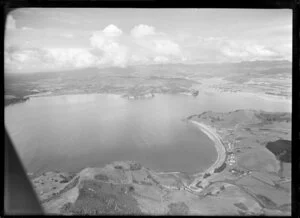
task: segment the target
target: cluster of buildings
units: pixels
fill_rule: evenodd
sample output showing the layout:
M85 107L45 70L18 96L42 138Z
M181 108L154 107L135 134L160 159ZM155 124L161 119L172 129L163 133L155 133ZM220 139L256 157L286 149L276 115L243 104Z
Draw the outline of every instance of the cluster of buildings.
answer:
M232 143L229 142L227 145L228 145L227 153L228 151L229 155L227 157L227 161L226 161L228 165L232 166L233 165L236 163L236 158L233 152L234 147Z
M235 156L232 154L228 156L227 160L227 164L230 165L230 166L235 164L236 162Z

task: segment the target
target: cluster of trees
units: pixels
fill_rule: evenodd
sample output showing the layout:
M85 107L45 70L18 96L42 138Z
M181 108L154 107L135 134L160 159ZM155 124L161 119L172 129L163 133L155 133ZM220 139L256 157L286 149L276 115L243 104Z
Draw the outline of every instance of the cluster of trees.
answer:
M266 148L272 152L277 158L280 161L287 162L291 162L291 142L292 141L286 140L281 139L273 142L269 142L267 143Z
M226 167L226 163L223 163L222 165L214 170L214 173L218 173L223 171Z
M210 176L212 174L208 173L205 173L203 177L204 178L206 178Z

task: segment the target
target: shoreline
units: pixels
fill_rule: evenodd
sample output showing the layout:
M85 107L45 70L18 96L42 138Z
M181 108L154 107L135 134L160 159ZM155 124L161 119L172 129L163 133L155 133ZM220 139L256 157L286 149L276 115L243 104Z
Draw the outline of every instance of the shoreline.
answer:
M215 162L210 166L206 169L200 172L194 173L192 175L196 176L207 173L213 174L215 169L221 166L226 160L226 148L222 142L222 140L220 136L209 126L205 124L193 120L189 120L187 121L197 126L200 130L202 132L206 135L212 140L214 145L216 149L217 154L217 158ZM159 172L155 172L158 174L172 174L185 173L183 172L167 172L161 171Z
M205 124L193 120L189 120L187 121L193 124L197 127L199 128L199 130L209 137L212 141L216 149L217 154L217 158L215 162L206 169L202 171L191 174L191 175L196 176L202 175L206 173L208 173L213 174L215 169L221 166L226 160L226 149L221 140L221 137L209 126ZM160 174L177 174L184 173L186 172L175 171L171 172L165 171L156 171L154 170L155 173L159 175ZM27 173L31 174L35 173L29 172ZM195 184L195 181L191 183L191 186L194 182Z
M196 121L190 120L189 122L193 123L195 125L205 134L213 141L217 152L217 158L215 162L208 168L202 172L194 174L195 176L199 176L204 174L207 173L213 174L215 169L221 166L226 160L226 148L223 143L222 144L221 138L211 127L207 125ZM199 178L196 178L189 186L194 186L198 187L195 185L199 182Z

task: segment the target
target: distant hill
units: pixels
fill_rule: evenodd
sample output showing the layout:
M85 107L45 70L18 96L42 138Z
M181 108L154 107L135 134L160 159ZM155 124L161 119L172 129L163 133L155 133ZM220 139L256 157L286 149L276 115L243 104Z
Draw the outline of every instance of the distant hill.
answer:
M40 93L50 92L54 94L87 93L119 93L126 94L130 90L147 90L153 93L158 93L167 92L172 93L181 91L183 86L185 91L189 92L192 85L196 83L200 84L204 79L222 78L223 84L217 86L221 90L239 90L246 87L256 91L267 92L274 95L287 96L291 96L291 83L289 80L291 77L291 62L285 61L255 61L251 62L229 63L178 64L167 64L145 65L130 66L123 68L116 67L100 68L92 68L80 69L56 72L39 72L27 74L5 73L5 90L6 94L18 97L34 94L31 90L39 90ZM262 83L266 81L268 85Z
M159 70L181 69L185 69L218 68L226 68L239 67L237 68L246 67L253 67L254 69L258 67L269 67L267 68L283 67L292 68L292 62L285 60L279 60L277 61L246 61L234 63L200 63L188 64L180 63L162 64L140 65L136 65L128 66L123 68L119 67L90 68L86 68L80 69L70 70L51 72L36 72L23 74L21 73L15 73L11 72L4 75L9 78L18 76L22 78L25 77L30 77L32 76L41 78L46 77L56 76L60 74L66 74L71 73L74 75L80 75L82 74L100 72L105 73L105 72L114 74L123 73L121 74L133 72L139 70L145 71L145 69L152 70L161 69Z

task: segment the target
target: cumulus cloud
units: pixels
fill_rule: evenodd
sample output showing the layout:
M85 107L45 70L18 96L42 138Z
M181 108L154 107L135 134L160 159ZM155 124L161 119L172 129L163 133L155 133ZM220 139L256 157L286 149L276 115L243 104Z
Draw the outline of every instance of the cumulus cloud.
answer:
M16 21L13 17L12 15L8 15L6 23L6 28L12 30L16 29Z
M170 40L163 39L165 40L154 40L155 48L155 52L166 55L171 55L175 56L180 55L181 51L179 45L175 43Z
M101 49L104 53L104 54L100 60L99 59L98 64L110 64L114 66L116 66L125 67L127 64L127 49L125 46L121 45L116 42L111 41L107 41L101 48Z
M203 37L199 36L192 40L188 40L193 43L188 43L181 47L182 53L186 55L188 63L203 62L237 62L242 61L265 60L283 60L281 59L291 60L291 47L292 46L288 47L288 42L285 48L283 44L276 45L274 42L264 42L252 40L234 40L224 37Z
M5 52L5 64L13 68L25 68L33 70L32 67L35 66L39 69L63 69L82 68L89 67L95 65L98 60L98 58L91 54L89 50L80 48L33 48L29 47L25 48L21 47L19 48L16 47L12 48L8 48Z
M112 24L109 25L105 28L104 29L102 32L107 36L109 36L113 37L122 35L122 33L123 33L121 29L120 29L116 26Z
M161 33L157 34L154 27L141 24L133 28L130 34L124 34L123 31L113 24L111 24L101 30L93 31L89 39L90 48L83 49L77 48L34 48L32 44L24 44L20 47L7 46L5 63L14 67L24 68L28 67L39 66L42 68L50 69L54 68L63 69L89 67L112 66L124 67L133 64L140 64L163 63L184 60L180 46L169 38L166 34ZM67 33L61 33L61 37L70 38L74 35Z
M148 35L152 35L156 34L155 29L153 26L149 26L144 24L142 24L135 26L131 31L131 35L136 38L138 38L143 37Z
M119 40L116 37L121 35L123 33L120 29L113 25L109 25L102 31L95 31L90 38L90 43L93 48L101 51L102 55L101 59L98 62L99 65L104 64L111 64L115 66L122 66L124 67L127 63L128 58L127 54L128 52L128 48L124 45L120 44Z
M91 46L92 44L92 47L100 48L104 45L105 41L105 37L106 38L102 32L103 31L96 31L92 33L92 35L89 40L90 40Z
M38 69L48 69L50 70L55 68L59 70L100 66L103 65L126 66L129 58L128 55L128 48L117 40L122 34L122 30L113 25L109 25L101 31L95 31L90 38L90 42L91 48L39 48L33 47L28 44L23 44L23 46L12 46L6 45L5 56L5 62L6 68L21 69L35 70L34 67ZM62 33L61 36L68 38L73 37L73 34Z
M76 67L80 68L85 67L89 67L95 64L98 59L89 52L88 50L80 48L70 48L66 49L57 48L53 49L47 49L47 55L59 65L62 66L68 67L73 65Z
M135 42L137 46L141 52L139 54L147 57L151 60L154 60L154 58L159 56L163 56L169 60L172 61L178 59L176 60L182 59L183 56L182 51L179 45L170 39L166 37L152 37L150 38L145 38L147 39L142 38L136 39Z
M26 69L33 71L54 69L58 70L91 67L112 66L124 67L128 65L140 64L167 63L183 62L187 63L202 62L217 62L221 61L226 62L250 60L291 59L291 43L287 42L276 45L272 42L265 44L255 41L238 40L234 41L227 38L214 36L208 37L193 36L189 34L183 34L176 36L171 36L165 33L156 31L155 27L144 24L135 25L128 34L115 25L111 24L101 30L93 31L88 39L89 44L87 48L48 48L34 47L34 41L24 42L22 47L14 46L10 43L5 44L5 65L15 69ZM59 32L60 40L66 40L75 36L67 32ZM7 22L7 28L13 29L17 26L14 19L11 15ZM26 30L26 26L21 29Z
M155 62L162 60L167 61L165 60L177 59L182 57L182 53L179 44L173 41L170 36L162 32L157 32L155 27L144 24L140 24L133 27L130 33L132 38L133 38L134 42L139 48L143 50L142 53ZM159 57L155 60L154 58Z
M280 56L280 54L265 47L265 46L249 42L243 42L225 41L221 47L220 50L225 56L238 61L245 60L249 60L270 59L275 58Z

